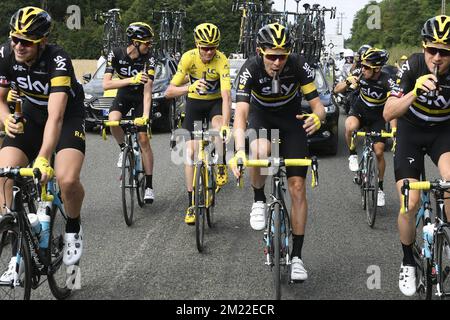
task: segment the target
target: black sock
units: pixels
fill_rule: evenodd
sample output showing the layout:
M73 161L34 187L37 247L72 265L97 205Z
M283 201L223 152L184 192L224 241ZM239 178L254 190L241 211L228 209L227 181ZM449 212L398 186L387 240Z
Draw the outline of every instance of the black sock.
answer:
M78 233L80 230L80 217L73 219L69 217L68 217L65 230L67 234L68 233Z
M144 187L149 188L153 188L152 185L152 175L146 175L146 186Z
M190 193L188 190L188 199L189 197L188 203L188 207L191 207L193 205L192 194L193 192L191 191Z
M294 257L296 256L301 259L301 255L304 238L304 235L296 235L292 234L293 243L293 247L291 256Z
M254 201L256 202L261 201L265 203L266 203L266 198L264 192L264 185L262 188L258 189L254 187L253 186L254 194Z
M414 266L416 265L414 258L413 251L413 245L415 244L408 245L404 245L402 242L402 247L404 255L403 260L403 265Z
M378 182L379 188L379 189L383 191L383 181L382 180Z
M349 154L352 155L357 155L356 149L354 150L349 150Z
M127 145L123 142L124 143L120 143L119 146L122 151L125 147Z

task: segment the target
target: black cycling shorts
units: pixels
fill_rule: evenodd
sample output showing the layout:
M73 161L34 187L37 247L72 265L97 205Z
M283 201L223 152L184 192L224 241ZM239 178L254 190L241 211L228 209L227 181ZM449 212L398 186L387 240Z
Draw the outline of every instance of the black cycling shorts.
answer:
M32 120L30 116L24 113L24 116L27 121L24 126L24 134L17 134L15 138L5 137L2 147L15 147L23 151L27 157L29 162L33 161L38 156L41 146L42 146L45 124L43 125ZM85 155L85 135L84 118L72 116L64 118L59 140L55 149L56 153L63 149L72 148L80 151Z
M357 118L360 122L360 127L369 132L379 132L386 129L386 123L383 116L383 108L379 108L372 110L365 106L359 97L355 104L351 107L349 112L349 116L353 116ZM375 143L379 142L386 143L386 138L377 137L373 139Z
M122 118L126 116L132 108L132 118L142 117L143 113L143 100L136 100L128 99L119 95L115 97L115 98L109 111L118 111L122 114ZM147 132L147 126L140 126L137 132Z
M249 112L248 127L249 141L250 143L256 139L267 138L270 142L272 138L271 129L278 129L279 138L280 138L279 152L281 157L294 159L302 159L309 156L306 133L303 127L305 121L296 119L296 115L301 114L299 105L291 103L274 111L265 110L257 107L251 104ZM287 177L298 176L305 178L307 174L307 167L287 167ZM272 156L276 156L273 149ZM256 130L256 136L254 133Z
M424 165L424 157L427 153L435 165L437 166L440 156L445 153L450 152L450 124L430 127L419 127L400 117L397 126L397 144L394 159L395 180L398 181L407 178L412 178L420 180L422 169Z
M208 100L203 100L197 99L187 98L186 105L186 109L185 118L183 122L183 128L187 130L192 133L194 130L194 122L201 122L205 119L210 123L214 116L222 115L222 99ZM201 126L197 129L201 130Z

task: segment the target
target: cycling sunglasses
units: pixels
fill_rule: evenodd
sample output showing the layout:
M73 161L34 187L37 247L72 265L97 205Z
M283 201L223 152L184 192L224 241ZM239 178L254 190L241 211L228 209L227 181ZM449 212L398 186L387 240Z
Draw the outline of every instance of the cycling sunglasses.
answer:
M439 48L427 46L424 44L423 46L426 52L434 57L438 52L441 57L446 57L450 56L450 49Z
M201 46L199 48L203 51L207 52L216 50L218 48L215 46L209 47L205 47Z
M29 40L27 40L13 36L11 36L11 39L13 43L17 45L17 44L21 43L20 44L25 47L30 47L37 43L38 43L43 39L37 40L33 40L35 41Z
M265 58L271 61L275 61L278 60L283 61L287 59L290 54L290 52L275 54L271 54L267 53L263 50L261 48L261 53L263 54Z
M378 68L377 66L372 66L363 64L360 66L364 69L369 69L367 70L372 69L372 70Z
M147 40L147 41L137 39L133 39L133 41L135 41L145 45L145 46L149 46L152 45L152 41L151 40Z

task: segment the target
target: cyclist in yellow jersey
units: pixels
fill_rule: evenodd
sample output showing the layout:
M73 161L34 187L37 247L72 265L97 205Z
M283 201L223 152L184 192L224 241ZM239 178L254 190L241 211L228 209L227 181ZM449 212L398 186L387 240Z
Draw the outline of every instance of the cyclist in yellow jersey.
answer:
M204 119L210 121L213 129L220 130L221 136L230 137L229 123L231 111L231 85L228 60L224 54L216 49L220 42L220 31L216 25L209 23L204 23L197 26L194 30L194 36L196 48L184 53L179 63L177 72L173 78L165 94L166 98L173 98L187 94L186 115L182 127L192 133L194 129L194 122L200 122ZM185 174L189 200L189 204L186 213L185 222L191 225L195 224L195 216L193 211L192 194L193 188L192 184L194 171L193 166L196 145L191 136L187 144L187 162L185 166ZM217 184L221 186L227 182L227 169L225 164L218 164ZM190 78L186 84L186 76Z

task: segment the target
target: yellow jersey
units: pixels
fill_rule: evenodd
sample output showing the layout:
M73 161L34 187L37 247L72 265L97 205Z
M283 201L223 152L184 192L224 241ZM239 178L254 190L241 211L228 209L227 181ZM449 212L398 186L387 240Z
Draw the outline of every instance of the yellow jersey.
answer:
M201 95L196 92L187 94L189 98L204 100L213 100L221 98L221 90L231 90L231 85L229 65L228 59L226 57L222 52L216 50L216 53L212 60L206 64L202 62L198 48L195 48L184 53L178 65L178 68L176 73L171 81L171 84L179 86L184 84L186 76L189 75L189 81L191 84L202 78L204 72L206 72L207 91L205 95Z

